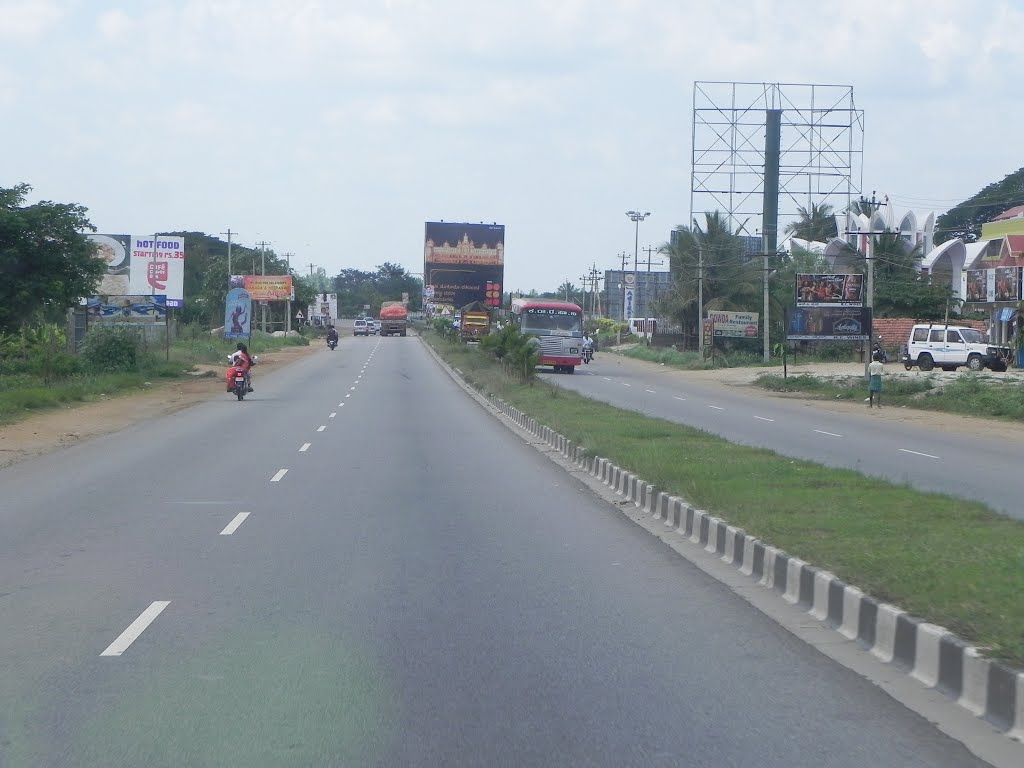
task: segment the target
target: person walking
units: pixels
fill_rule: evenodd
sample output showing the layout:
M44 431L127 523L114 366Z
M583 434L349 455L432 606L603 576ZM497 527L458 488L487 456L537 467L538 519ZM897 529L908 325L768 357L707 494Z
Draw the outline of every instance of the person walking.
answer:
M869 408L874 407L877 399L877 408L881 408L880 398L882 386L882 377L884 366L880 358L880 353L876 351L873 356L872 362L868 366L869 382L868 386L869 392Z

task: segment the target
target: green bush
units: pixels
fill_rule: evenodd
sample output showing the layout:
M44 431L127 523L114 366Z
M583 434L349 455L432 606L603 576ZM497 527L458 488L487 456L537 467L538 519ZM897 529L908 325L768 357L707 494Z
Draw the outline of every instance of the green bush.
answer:
M140 348L142 344L141 332L126 325L109 325L93 328L87 335L83 350L83 357L89 369L98 372L133 371L139 369Z
M515 326L507 326L501 330L490 334L481 340L479 348L491 354L501 362L506 371L514 374L522 381L532 380L535 375L535 368L540 358L539 346L535 337L522 334Z

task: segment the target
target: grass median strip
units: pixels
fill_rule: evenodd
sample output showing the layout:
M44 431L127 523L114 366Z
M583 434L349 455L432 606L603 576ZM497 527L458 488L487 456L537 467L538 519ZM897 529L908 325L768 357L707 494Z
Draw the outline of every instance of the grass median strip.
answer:
M856 473L780 456L770 451L737 445L699 430L612 407L544 383L518 384L480 351L449 343L427 334L428 341L477 388L496 395L584 447L641 476L645 480L723 518L772 545L831 572L873 595L951 630L996 658L1024 668L1024 523L1003 517L979 503L918 491Z

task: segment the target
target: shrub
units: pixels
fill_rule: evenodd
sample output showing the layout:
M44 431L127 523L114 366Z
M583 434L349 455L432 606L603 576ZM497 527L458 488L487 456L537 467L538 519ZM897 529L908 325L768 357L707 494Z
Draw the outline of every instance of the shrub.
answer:
M91 370L100 372L133 371L138 369L142 340L139 331L126 325L111 325L97 327L91 330L84 341L83 356L87 365Z

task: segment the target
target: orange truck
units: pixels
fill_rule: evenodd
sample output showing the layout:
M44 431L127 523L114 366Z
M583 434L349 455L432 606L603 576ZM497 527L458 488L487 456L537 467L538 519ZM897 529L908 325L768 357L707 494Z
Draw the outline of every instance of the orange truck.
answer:
M380 324L379 335L382 336L399 335L405 337L407 333L408 312L405 306L400 302L383 302L379 315L379 320Z

